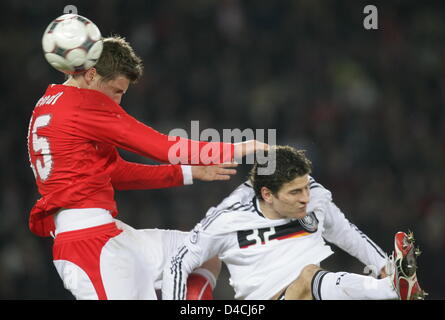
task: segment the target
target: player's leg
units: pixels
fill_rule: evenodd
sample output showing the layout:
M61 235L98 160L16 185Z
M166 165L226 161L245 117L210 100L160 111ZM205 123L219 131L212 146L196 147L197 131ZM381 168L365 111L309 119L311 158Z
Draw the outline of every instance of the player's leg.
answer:
M140 238L138 233L130 230L124 230L122 233L108 241L101 252L100 261L100 271L108 299L113 300L157 300L155 288L155 274L154 266L146 258L144 254L144 245Z
M53 258L55 266L65 285L77 299L156 299L152 266L146 261L143 252L145 246L135 230L125 224L125 228L119 228L109 213L100 209L86 209L79 213L77 209L59 211L55 219L56 225L56 235L53 248Z
M346 272L328 272L315 265L307 265L302 270L298 278L287 287L286 290L275 296L274 299L295 300L309 300L313 299L320 300L370 300L397 299L397 294L394 289L389 278L381 279L375 279L369 276L365 276Z
M103 278L101 272L101 261L100 256L104 246L108 241L122 232L116 228L114 224L112 223L98 226L60 233L56 237L54 241L53 252L53 262L66 288L73 294L76 299L101 299L99 300L109 299L104 284Z
M308 279L311 278L310 285L310 290L314 299L323 300L344 300L349 299L372 300L380 300L401 299L405 300L420 299L424 299L427 294L420 288L416 275L417 265L416 258L420 254L420 250L414 248L414 238L412 233L408 234L402 232L398 232L395 237L395 250L393 254L393 263L391 264L388 277L381 279L345 272L330 272L310 266L305 267L301 275L285 292L284 298L291 299L295 298L300 299L307 298L307 294L309 282Z
M314 276L311 283L311 290L314 299L319 300L393 300L399 298L394 288L389 277L378 279L368 276L345 272L331 272L320 270Z
M414 237L411 233L407 234L399 231L395 236L394 244L395 250L392 256L392 262L389 271L390 276L382 279L375 279L371 277L347 273L332 273L324 271L319 271L314 277L312 291L316 299L340 299L343 297L346 299L400 299L405 300L424 299L426 294L420 287L417 278L417 257L420 253L420 249L415 249L414 244Z
M59 259L53 261L57 271L64 284L65 289L69 290L75 298L77 300L97 300L101 298L105 298L105 295L99 297L98 291L95 286L86 272L76 264L70 261L66 260Z

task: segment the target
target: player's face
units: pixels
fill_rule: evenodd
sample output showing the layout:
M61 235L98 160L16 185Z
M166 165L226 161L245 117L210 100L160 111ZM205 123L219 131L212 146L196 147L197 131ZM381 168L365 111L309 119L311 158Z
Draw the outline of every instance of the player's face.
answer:
M122 76L117 76L115 79L106 81L97 81L95 85L96 87L95 89L103 93L109 97L118 104L120 104L122 97L128 89L130 82L126 77Z
M300 219L305 217L307 213L306 212L307 205L309 201L309 178L308 174L304 175L305 176L298 177L282 186L276 195L272 195L272 207L277 214L283 218L293 218Z

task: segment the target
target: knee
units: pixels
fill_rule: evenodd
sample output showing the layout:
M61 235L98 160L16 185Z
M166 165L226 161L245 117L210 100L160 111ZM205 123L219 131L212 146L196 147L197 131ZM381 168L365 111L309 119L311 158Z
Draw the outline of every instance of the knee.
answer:
M295 299L312 299L311 285L312 279L318 270L322 269L316 265L311 264L304 267L297 278L289 287L286 293L286 299L292 300Z
M300 285L304 287L306 291L310 291L311 290L311 286L312 280L317 271L321 270L321 268L316 265L312 264L305 266L302 270L298 278L297 279L300 284Z
M321 268L316 265L312 264L309 264L303 268L299 276L300 279L300 277L307 281L311 282L313 277L317 271L321 270Z

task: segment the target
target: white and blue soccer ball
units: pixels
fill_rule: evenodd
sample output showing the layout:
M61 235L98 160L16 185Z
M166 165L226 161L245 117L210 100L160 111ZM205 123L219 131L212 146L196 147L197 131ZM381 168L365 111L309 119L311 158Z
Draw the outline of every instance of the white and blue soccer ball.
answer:
M56 69L64 73L71 74L79 73L87 70L93 67L97 62L102 52L103 46L101 33L98 27L90 20L82 16L75 14L64 14L51 22L44 32L42 39L42 46L46 60Z

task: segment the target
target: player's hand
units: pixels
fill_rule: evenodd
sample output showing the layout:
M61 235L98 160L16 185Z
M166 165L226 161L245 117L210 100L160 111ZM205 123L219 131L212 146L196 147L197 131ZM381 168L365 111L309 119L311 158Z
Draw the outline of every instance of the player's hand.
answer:
M235 158L241 158L256 151L263 150L269 150L269 145L264 143L257 140L248 140L248 141L237 143L234 144L234 154Z
M192 173L193 179L205 181L229 180L231 175L235 175L237 171L234 169L239 165L236 163L226 163L228 164L223 164L204 166L192 166Z

